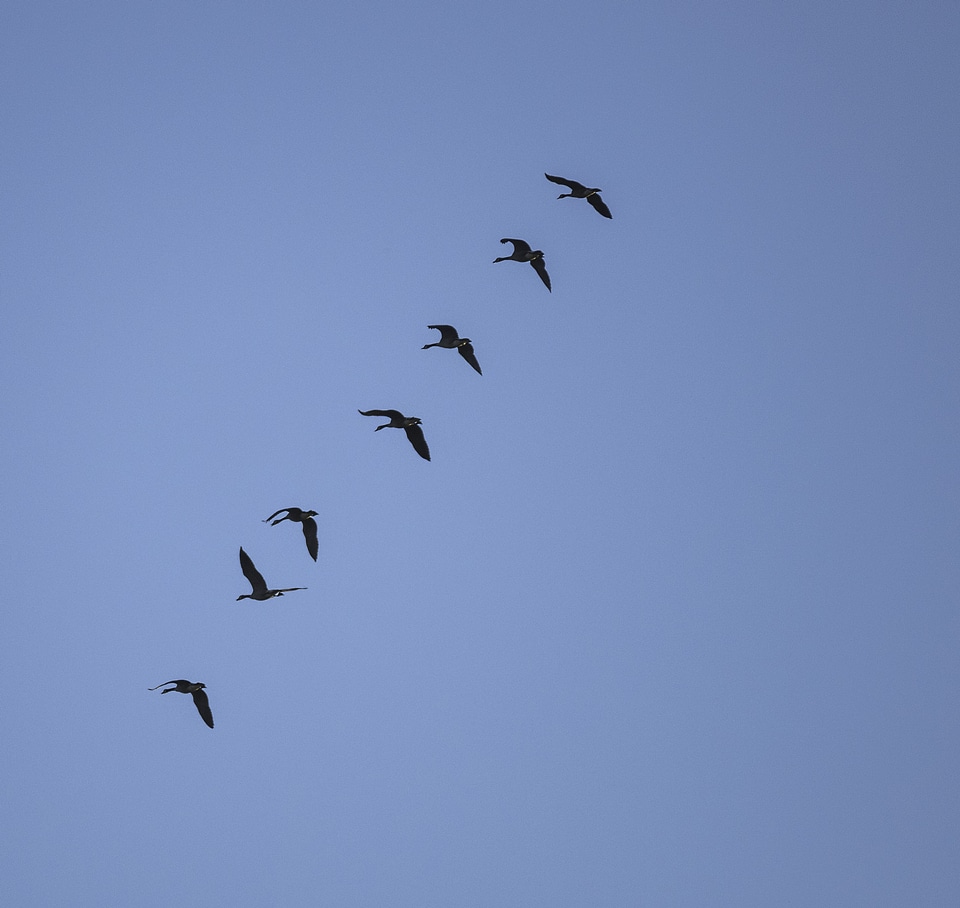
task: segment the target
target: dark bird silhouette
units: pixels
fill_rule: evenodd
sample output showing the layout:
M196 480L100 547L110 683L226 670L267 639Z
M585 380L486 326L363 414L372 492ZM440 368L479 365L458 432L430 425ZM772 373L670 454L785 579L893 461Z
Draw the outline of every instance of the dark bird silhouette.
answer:
M251 584L252 594L243 594L237 597L237 601L246 598L250 598L262 601L282 595L286 592L304 589L302 588L269 589L263 577L256 568L250 557L241 547L239 553L240 563L243 574Z
M308 552L315 562L318 556L318 530L314 518L319 515L314 510L304 511L299 508L282 508L262 522L271 522L272 527L285 520L301 523ZM285 516L275 519L282 512L286 512Z
M460 338L455 327L448 325L431 325L427 327L441 331L441 337L438 342L424 345L421 349L427 349L432 347L455 348L474 370L482 375L482 371L476 358L472 344L469 338Z
M187 694L191 694L195 705L202 719L211 729L215 726L204 684L199 682L191 682L184 679L169 681L147 690L156 690L167 685L176 685L161 691L162 695L173 691Z
M388 417L391 422L376 427L375 431L385 428L402 428L413 447L422 458L430 461L430 453L421 428L421 419L416 417L406 417L397 410L379 410L357 411L362 415Z
M526 241L520 239L504 238L499 241L503 244L508 242L514 244L514 252L509 256L495 258L494 263L510 260L521 262L528 262L538 274L548 290L552 292L550 279L545 267L543 251L539 250L532 250L530 246Z
M558 195L558 199L569 197L586 199L598 213L607 218L612 219L610 211L599 195L602 190L598 188L589 188L580 183L544 173L545 177L551 182L566 186L572 191Z

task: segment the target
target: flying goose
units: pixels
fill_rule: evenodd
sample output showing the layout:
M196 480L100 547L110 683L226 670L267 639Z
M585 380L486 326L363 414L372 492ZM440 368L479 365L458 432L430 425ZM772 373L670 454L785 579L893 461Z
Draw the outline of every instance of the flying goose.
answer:
M362 415L388 417L391 422L376 427L375 431L385 428L402 428L405 432L408 439L418 454L426 460L430 461L430 453L421 428L421 419L416 417L406 417L400 412L396 410L377 410L363 411L357 410Z
M282 595L286 592L304 589L304 588L268 589L263 576L259 573L251 559L241 546L239 553L241 568L244 575L250 583L252 588L252 594L242 594L237 597L237 601L247 598L263 601Z
M206 684L198 682L191 682L184 679L169 681L147 690L153 691L168 685L176 685L162 690L161 693L178 692L185 694L190 693L197 709L202 719L211 729L215 726L207 695L204 689Z
M312 518L318 516L318 512L312 510L306 511L295 508L282 508L262 522L271 522L272 527L285 520L301 523L308 552L315 562L318 556L318 533L316 521ZM275 519L282 512L286 512L285 516Z
M572 191L558 195L558 200L566 197L585 198L597 212L608 219L612 219L611 213L599 194L602 190L598 188L589 188L578 182L551 175L544 173L545 177L550 181L567 187Z
M482 375L481 369L474 353L474 349L469 338L460 338L455 327L448 325L429 325L428 328L441 331L441 337L438 342L424 345L421 349L427 349L433 347L439 347L457 349L460 354L470 365L477 372Z
M552 292L550 279L545 267L543 251L539 250L532 250L530 245L525 241L520 239L504 238L499 241L503 244L510 242L514 245L514 252L509 256L495 258L494 263L510 260L521 262L529 262L538 274L548 290Z

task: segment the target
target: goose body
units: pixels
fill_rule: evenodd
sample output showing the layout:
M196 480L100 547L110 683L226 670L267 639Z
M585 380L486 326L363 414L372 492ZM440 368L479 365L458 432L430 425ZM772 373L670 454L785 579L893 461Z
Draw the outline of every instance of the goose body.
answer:
M191 694L195 705L202 719L211 729L215 726L207 695L204 689L206 684L198 682L192 682L182 679L165 682L153 688L147 689L153 691L165 686L161 693L178 692L185 694ZM175 685L168 688L167 685Z
M251 584L252 590L251 594L242 594L237 597L237 601L247 598L263 601L282 595L287 592L299 590L307 588L269 589L263 577L256 568L250 557L241 547L239 551L239 556L241 568L244 575Z
M441 339L435 343L423 345L422 349L428 349L432 347L440 347L452 349L457 349L463 359L476 371L482 375L481 369L475 355L473 346L469 338L460 338L455 327L448 325L429 325L428 328L441 331Z
M612 215L599 194L602 190L598 188L590 188L578 182L544 173L545 177L551 182L569 187L570 192L559 194L558 199L569 197L576 198L585 198L594 209L605 218L612 219Z
M529 263L537 273L548 290L552 292L550 279L545 267L543 251L539 250L533 250L527 242L521 239L507 238L501 238L501 244L512 243L514 247L512 254L508 256L495 258L494 263L510 260Z
M301 523L308 552L315 562L318 556L318 531L316 522L313 518L318 515L314 510L305 511L299 508L282 508L262 522L271 522L272 527L285 520ZM285 512L284 516L277 519L278 515Z
M416 452L425 460L430 460L430 453L421 426L421 419L416 417L406 417L398 410L377 410L363 411L357 410L363 416L378 416L390 418L390 422L376 427L375 431L385 428L400 428L404 430L407 437Z

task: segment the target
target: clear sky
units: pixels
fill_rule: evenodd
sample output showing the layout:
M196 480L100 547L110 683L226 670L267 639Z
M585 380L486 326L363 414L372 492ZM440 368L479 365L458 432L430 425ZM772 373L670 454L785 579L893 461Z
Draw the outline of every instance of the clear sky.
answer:
M960 62L960 6L945 2L595 2L591 3L45 2L8 3L0 32L2 474L4 478L0 896L7 906L330 906L334 908L941 906L960 905L960 480ZM356 412L375 407L419 416L434 459L420 460L402 434ZM273 586L309 588L269 602L242 601L241 544ZM308 558L298 526L261 521L287 505L319 511L320 561ZM544 250L552 295L525 263L492 264L506 235ZM178 677L205 682L217 727L207 729L187 696L146 691ZM444 322L473 339L482 377L450 350L421 350ZM602 187L612 221L543 179L545 171Z

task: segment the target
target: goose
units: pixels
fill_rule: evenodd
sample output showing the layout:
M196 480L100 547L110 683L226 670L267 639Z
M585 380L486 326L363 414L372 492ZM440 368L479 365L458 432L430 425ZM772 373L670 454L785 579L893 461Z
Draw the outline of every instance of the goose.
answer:
M578 182L551 175L544 173L545 177L551 182L566 186L572 191L558 195L558 200L566 197L579 198L585 198L597 212L606 218L612 219L612 215L598 193L603 191L598 188L589 188Z
M147 690L153 691L168 685L176 685L162 690L161 693L178 692L185 694L191 694L195 705L202 719L211 729L215 726L207 695L204 689L206 684L198 682L191 682L184 679L169 681Z
M237 597L237 601L247 598L263 601L282 595L286 592L299 590L307 588L268 589L264 578L258 571L248 554L241 547L239 553L241 568L244 575L250 583L252 588L252 594L243 594Z
M441 331L441 337L438 342L424 345L421 349L427 349L433 347L439 347L457 349L460 354L473 369L482 375L481 369L474 353L474 349L469 338L460 338L455 327L448 325L429 325L428 328Z
M550 292L552 292L550 279L545 267L543 251L539 250L532 250L530 245L525 241L520 239L504 238L499 241L503 244L510 242L514 245L514 252L509 256L495 258L494 263L510 260L521 262L529 262Z
M362 415L388 417L391 422L376 427L375 431L385 428L403 428L408 439L415 450L423 459L430 460L430 453L421 426L421 419L416 417L406 417L400 412L396 410L377 410L363 411L357 410Z
M315 562L318 556L318 533L316 521L312 518L318 516L318 512L312 510L306 511L295 508L281 508L262 522L268 522L272 521L271 525L274 526L285 520L301 523L308 552ZM278 519L273 519L283 512L287 513Z

